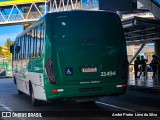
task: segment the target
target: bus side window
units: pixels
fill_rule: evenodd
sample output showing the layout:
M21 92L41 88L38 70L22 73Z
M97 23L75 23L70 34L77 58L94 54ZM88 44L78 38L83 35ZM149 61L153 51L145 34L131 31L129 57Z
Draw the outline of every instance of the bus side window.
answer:
M28 34L26 34L25 37L25 57L27 60L28 56Z
M12 59L15 60L16 59L15 56L16 58L16 53L14 53L16 52L12 53Z
M42 55L43 51L44 41L44 22L41 26L41 41L40 52Z
M18 58L18 54L19 53L15 52L15 58L13 59L17 60ZM18 39L15 44L18 45L18 40L20 39ZM14 49L15 49L15 48L14 47Z
M38 31L36 26L35 30L34 41L34 57L36 58L38 54L37 51L37 31Z
M22 59L24 59L24 46L25 48L24 41L24 37L26 36L22 36L22 41L21 39L22 43L21 45L22 47L21 46L22 50L21 49L22 53Z
M20 42L21 40L21 46L20 44L21 50L20 48L21 54L21 59L23 59L23 37L22 35Z
M31 37L31 31L29 31L28 38L28 49L29 47L28 52L29 58L31 58L31 39L32 35Z
M23 58L26 59L26 38L27 38L25 33L24 38L24 45L23 52L24 50L23 54Z
M21 36L19 40L20 46L20 50L19 59L22 59L22 38Z
M34 29L32 29L31 40L31 47L30 45L31 49L31 53L29 54L31 54L31 58L35 57L34 56Z
M16 54L14 50L13 59L14 60L16 60ZM16 44L16 43L17 42L13 43Z
M18 44L16 45L20 46L20 38L18 38ZM17 59L19 59L19 55L20 53L21 52L17 53Z
M41 56L40 51L41 39L40 35L41 37L41 25L39 25L37 31L37 57Z

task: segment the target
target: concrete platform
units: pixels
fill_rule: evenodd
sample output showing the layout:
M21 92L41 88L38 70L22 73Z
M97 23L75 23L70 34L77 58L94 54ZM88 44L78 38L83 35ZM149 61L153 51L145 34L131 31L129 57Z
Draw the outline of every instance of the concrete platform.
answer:
M154 93L159 93L160 95L160 80L159 80L156 78L152 78L152 73L148 73L147 76L148 77L144 77L142 74L141 78L136 80L134 77L134 73L130 73L129 75L128 86L128 90L133 90L144 91Z

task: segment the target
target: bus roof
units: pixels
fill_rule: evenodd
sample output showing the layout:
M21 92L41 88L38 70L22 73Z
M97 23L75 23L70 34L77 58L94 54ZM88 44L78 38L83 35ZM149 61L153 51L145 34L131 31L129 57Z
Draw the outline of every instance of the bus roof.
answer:
M54 14L68 13L73 12L105 12L109 14L112 14L118 16L117 14L112 12L100 10L102 11L99 10L97 11L88 10L70 10L72 11L67 11L63 12L65 11L60 12L48 13L46 14L41 18L37 21L35 22L31 25L25 30L21 33L17 35L16 39L17 38L20 37L27 32L32 28L45 21L46 17L46 16L50 16Z

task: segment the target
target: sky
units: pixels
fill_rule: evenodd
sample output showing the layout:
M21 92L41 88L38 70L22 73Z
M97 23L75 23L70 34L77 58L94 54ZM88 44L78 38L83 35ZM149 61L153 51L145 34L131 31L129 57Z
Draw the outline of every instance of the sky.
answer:
M8 26L0 27L0 46L4 45L6 41L8 38L12 40L13 41L14 41L17 35L23 31L23 26L21 25L14 25L12 26Z

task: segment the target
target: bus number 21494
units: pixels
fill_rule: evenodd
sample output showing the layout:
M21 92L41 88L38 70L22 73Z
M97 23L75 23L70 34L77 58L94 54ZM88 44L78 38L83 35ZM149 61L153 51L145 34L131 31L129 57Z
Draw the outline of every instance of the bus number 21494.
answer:
M107 72L101 72L101 76L103 77L108 76L112 77L110 76L116 76L116 71L109 71Z

